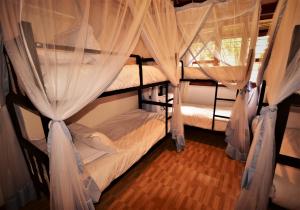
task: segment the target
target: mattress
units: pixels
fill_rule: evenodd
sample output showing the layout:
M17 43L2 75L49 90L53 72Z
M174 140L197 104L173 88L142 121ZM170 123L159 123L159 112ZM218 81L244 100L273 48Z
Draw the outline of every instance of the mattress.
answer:
M135 87L140 85L139 70L139 66L137 65L125 65L122 69L120 73L114 81L106 90L106 91L110 91L114 90L127 88L131 87ZM143 65L143 85L159 82L168 80L166 77L158 67L157 65Z
M233 66L216 66L212 67L206 67L206 68L210 74L211 75L218 75L219 80L223 80L227 81L234 82L238 81L243 80L243 75L241 72L241 67ZM200 67L184 67L184 78L187 79L197 79L201 80L212 79L206 75L203 71L198 68Z
M115 179L125 172L129 168L138 160L160 139L165 135L165 120L163 115L157 113L142 111L144 110L134 110L115 117L95 127L95 129L103 133L109 137L120 150L118 153L106 155L97 159L92 162L84 166L97 185L101 192Z
M50 51L45 54L44 49L37 49L37 51L41 67L41 69L44 69L44 73L43 76L46 77L51 74L48 68L52 68L59 69L58 73L61 74L57 77L58 79L63 78L57 81L58 88L63 89L65 86L65 80L69 77L68 73L70 68L69 64L73 58L73 52L61 51L52 52ZM140 86L139 70L139 66L136 64L132 64L130 65L124 65L122 69L114 81L110 85L105 91L110 91L132 87ZM158 65L143 65L143 84L149 84L168 80L159 68ZM78 76L83 80L86 80L87 84L89 81L89 77L87 73L95 70L95 66L97 58L97 55L88 53L84 54L84 55L81 67L82 70ZM51 88L47 88L49 97L54 97L55 93L51 93ZM52 87L52 84L46 79L44 80L49 82L44 85L47 87ZM45 58L47 54L47 59Z
M213 106L195 104L183 103L182 106L181 110L183 117L184 124L197 127L207 129L211 129L212 127L213 115ZM225 131L227 125L228 119L215 117L215 123L214 130L219 131ZM217 104L216 115L226 116L230 117L232 108L229 106L222 106L218 105Z

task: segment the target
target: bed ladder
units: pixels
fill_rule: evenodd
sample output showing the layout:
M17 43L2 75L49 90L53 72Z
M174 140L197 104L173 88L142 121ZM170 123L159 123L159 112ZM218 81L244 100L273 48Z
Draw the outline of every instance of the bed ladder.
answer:
M214 100L213 115L212 126L211 130L215 131L214 130L215 124L215 119L216 117L220 118L229 119L231 118L228 116L220 115L216 114L216 111L217 101L229 101L233 102L236 100L231 98L226 98L218 97L218 89L220 84L216 81L215 82L215 95ZM238 89L236 95L237 96L238 94Z
M298 94L293 94L278 104L278 108L276 121L275 130L276 156L276 163L279 163L283 165L288 165L288 166L300 169L300 159L295 157L293 157L286 155L280 154L280 151L282 144L286 127L291 106L293 106L300 107L300 95Z

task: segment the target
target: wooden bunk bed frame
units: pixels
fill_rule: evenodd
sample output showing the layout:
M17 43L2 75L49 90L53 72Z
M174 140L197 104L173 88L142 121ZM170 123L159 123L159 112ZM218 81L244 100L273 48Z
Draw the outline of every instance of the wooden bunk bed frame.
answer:
M300 107L300 94L294 93L282 101L277 105L277 115L275 127L275 167L277 163L291 167L295 168L300 169L300 158L289 156L285 154L280 154L281 147L284 139L284 136L288 121L289 114L292 106ZM289 55L288 64L292 58L300 47L300 40L295 38L300 36L300 26L296 25L294 30L291 47ZM266 86L266 82L264 79L261 89L259 98L259 102L257 112L258 116L262 108L262 107L270 105L266 102L264 102L265 90ZM283 208L273 203L271 197L269 200L269 207L273 209L283 209ZM275 174L275 170L274 168L273 177Z
M275 129L275 146L276 144L275 157L276 157L275 162L278 163L292 167L300 169L300 159L286 155L280 154L280 151L282 144L288 120L289 113L291 108L291 106L295 106L300 107L300 95L295 93L290 96L284 100L280 103L278 105L277 115Z
M6 103L16 134L19 143L25 159L32 180L38 196L39 198L42 192L49 197L49 157L35 145L23 136L21 126L15 106L21 107L35 114L41 118L42 126L44 130L45 137L47 137L49 130L48 125L51 119L44 116L37 110L27 96L23 95L18 83L17 77L12 64L5 48L3 52L7 66L9 77L9 85L10 91L6 98ZM146 100L143 100L142 94L144 89L152 87L159 86L165 89L168 94L169 82L168 80L149 84L143 84L143 71L142 64L149 61L148 57L143 59L140 55L129 55L136 59L136 63L139 67L139 76L140 82L139 86L104 92L97 98L100 98L135 91L137 91L138 95L138 105L141 110L143 104L147 104L165 107L165 135L162 139L169 135L168 122L172 116L168 116L168 108L173 106L169 102L173 100L173 98L169 99L167 95L165 102L158 102ZM41 76L41 71L36 48L44 46L42 43L36 43L34 40L31 25L29 22L22 22L21 24L24 31L25 37L31 54L35 65ZM74 50L74 48L68 46L50 45L46 45L47 48L54 48L66 51ZM101 53L99 50L84 49L84 52L93 53Z

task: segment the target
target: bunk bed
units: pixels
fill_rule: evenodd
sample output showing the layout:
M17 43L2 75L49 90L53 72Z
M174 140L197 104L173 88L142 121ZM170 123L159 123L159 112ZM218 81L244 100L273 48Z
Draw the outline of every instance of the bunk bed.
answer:
M300 129L298 120L300 108L300 90L287 98L278 104L275 132L275 163L276 167L274 171L273 186L271 190L269 206L273 209L282 209L283 207L289 209L298 209L300 205L299 199L297 199L297 195L300 193L299 189L300 183L300 145L299 141L300 137ZM258 116L262 107L268 106L268 103L264 101L266 83L265 79L262 83L259 98L257 113ZM255 118L252 123L252 131L253 133L258 122L258 118ZM295 114L290 122L289 118L290 113Z
M134 91L137 91L139 109L130 111L110 119L100 124L93 128L89 128L79 124L73 124L69 125L75 146L81 156L87 157L83 160L86 170L92 178L96 186L94 186L95 193L92 197L94 202L98 201L102 192L110 183L121 175L136 162L156 143L167 136L169 132L169 121L171 117L168 112L168 108L173 106L169 102L173 100L166 94L165 102L157 102L143 99L142 94L143 90L150 87L160 86L167 93L168 93L169 83L162 74L156 73L159 69L155 67L146 67L142 64L149 61L137 55L131 55L130 57L135 59L136 64L129 66L125 66L119 75L108 90L99 96L98 98ZM4 53L10 77L10 92L7 97L7 106L13 122L14 127L32 179L39 197L41 192L49 196L49 159L47 153L46 138L39 141L31 141L23 136L21 126L15 106L19 106L39 116L40 116L45 135L46 137L48 133L48 126L50 119L42 115L22 92L20 87L12 64L4 48ZM42 47L59 49L63 52L68 52L72 47L57 45L53 46L35 42L33 36L31 25L29 22L22 22L22 26L24 31L26 40L35 65L37 70L40 70L41 60L39 54ZM85 144L85 139L93 139L98 137L108 139L103 142L104 146L109 147L111 151L100 154L94 149L98 147ZM165 114L159 113L148 112L141 110L143 104L165 107ZM91 49L84 49L84 52L91 54L101 52ZM130 73L130 78L136 78L129 84L125 83ZM156 75L160 75L149 78L149 75Z
M275 146L276 144L275 156L276 168L274 173L273 186L273 193L271 196L272 205L278 205L290 209L297 209L300 207L300 203L298 198L300 186L300 142L299 144L300 136L300 127L294 123L288 127L288 122L290 113L293 112L299 114L300 101L300 97L299 93L294 93L279 104L278 103L278 107L275 131Z
M226 87L218 82L209 78L209 77L196 67L185 67L182 60L181 62L181 82L190 82L190 85L210 86L215 88L213 105L206 105L183 103L182 106L182 112L184 124L191 126L196 127L207 129L214 131L225 131L226 129L227 123L230 117L232 107L227 105L225 106L216 103L219 101L234 102L236 99L228 98L218 97L218 93L219 87ZM215 66L214 69L215 70L220 67Z

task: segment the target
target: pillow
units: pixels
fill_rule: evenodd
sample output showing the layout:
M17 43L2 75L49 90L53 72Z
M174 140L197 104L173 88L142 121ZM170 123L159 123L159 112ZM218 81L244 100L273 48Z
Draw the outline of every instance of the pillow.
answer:
M56 64L63 65L70 64L70 63L74 57L74 53L72 52L56 50L46 49L48 50L37 48L37 52L39 59L40 64L42 65L46 65L46 61L49 62L50 65L54 65ZM84 53L83 58L82 64L94 64L97 62L97 58L100 57L96 54L88 53Z
M81 160L84 163L82 164L87 164L102 156L109 153L106 153L108 152L98 150L91 147L85 144L80 141L76 141L74 144L80 156Z
M104 151L111 154L114 153L118 152L118 149L110 139L104 134L94 130L93 129L80 124L74 123L68 126L72 135L74 139L74 142L79 141L97 150Z

